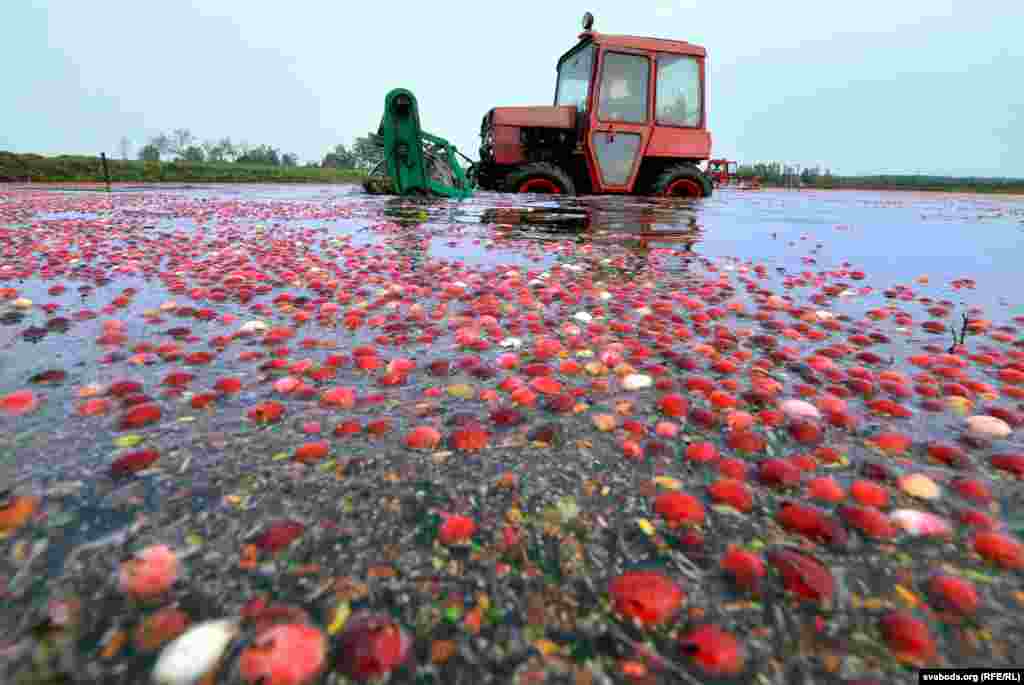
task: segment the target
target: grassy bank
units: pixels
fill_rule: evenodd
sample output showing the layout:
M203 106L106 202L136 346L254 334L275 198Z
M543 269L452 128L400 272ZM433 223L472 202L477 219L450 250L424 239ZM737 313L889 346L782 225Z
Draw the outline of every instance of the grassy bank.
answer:
M250 164L172 161L168 162L150 162L108 159L110 180L114 182L222 182L239 183L254 182L301 183L359 183L365 176L363 172L327 168L291 167ZM66 155L50 157L32 154L18 154L0 151L0 182L104 182L100 157Z
M961 193L1014 194L1024 194L1024 179L965 178L911 175L878 175L876 176L842 176L820 177L813 182L801 187L811 189L828 189L890 191L923 191ZM793 187L782 179L761 178L762 187Z
M1024 194L1024 179L999 179L911 176L865 176L863 177L840 177L834 180L830 187L840 189L942 191L947 192L1013 194Z
M160 162L107 159L112 182L216 182L233 183L262 182L293 183L360 183L366 174L359 171L312 167L290 167L254 164L170 161ZM973 178L915 175L878 175L874 176L837 176L819 177L803 187L817 189L927 191L962 193L1024 194L1024 179ZM104 179L100 157L66 155L49 157L0 151L0 182L71 182L102 183ZM783 178L761 177L762 187L788 187ZM746 175L741 174L742 180L750 180Z

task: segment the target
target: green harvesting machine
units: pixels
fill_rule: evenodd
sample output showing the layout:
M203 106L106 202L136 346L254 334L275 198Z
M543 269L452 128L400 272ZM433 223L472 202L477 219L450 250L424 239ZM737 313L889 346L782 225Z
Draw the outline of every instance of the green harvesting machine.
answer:
M368 193L381 194L435 196L462 199L470 197L475 189L473 161L463 155L447 140L423 131L421 127L417 100L410 90L399 88L389 92L385 99L385 110L377 133L369 136L383 152L383 160L376 165L362 185ZM470 163L469 171L464 171L459 162L459 157Z

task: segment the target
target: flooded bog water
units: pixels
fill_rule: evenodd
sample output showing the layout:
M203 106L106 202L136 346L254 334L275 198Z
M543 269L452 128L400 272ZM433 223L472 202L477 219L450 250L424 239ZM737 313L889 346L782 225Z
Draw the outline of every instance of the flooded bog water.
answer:
M236 610L259 587L315 604L325 596L308 588L380 570L382 548L390 562L449 574L449 538L471 540L475 556L550 582L560 571L534 558L547 535L584 550L613 541L589 577L602 583L637 567L684 585L704 616L746 640L748 676L763 667L783 627L758 624L762 605L723 579L742 551L768 565L777 595L839 603L820 617L821 644L850 675L884 673L887 683L908 677L913 663L1008 664L1021 638L1019 572L1024 566L1020 480L1024 475L1024 198L904 193L722 190L702 201L480 194L464 203L367 196L353 186L198 186L105 193L0 188L0 490L0 589L9 597L45 597L71 574L65 562L110 553L108 575L123 550L158 540L188 554L191 577L235 583L216 590L224 613ZM983 609L968 627L949 616L967 613L953 581L929 585L937 572L970 583ZM414 593L412 603L389 607L409 625L436 599ZM757 618L723 613L726 600L757 609ZM643 597L610 605L612 614L642 610ZM308 587L286 579L286 568L312 574ZM523 557L508 556L516 535L527 535ZM696 660L673 653L681 668L700 672ZM611 591L629 593L628 576ZM135 604L120 619L140 619Z

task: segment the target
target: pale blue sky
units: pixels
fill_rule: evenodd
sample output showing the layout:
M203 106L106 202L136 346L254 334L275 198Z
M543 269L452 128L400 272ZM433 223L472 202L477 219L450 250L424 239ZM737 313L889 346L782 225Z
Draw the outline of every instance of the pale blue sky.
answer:
M136 147L158 132L186 126L201 138L230 137L297 153L302 161L318 159L331 147L377 127L386 91L402 85L417 93L426 129L448 138L475 159L480 119L494 105L551 104L556 58L575 43L582 12L592 10L599 31L681 39L705 45L710 55L710 119L715 155L746 161L772 160L831 167L836 173L924 173L1024 177L1024 4L1011 0L891 0L762 2L693 0L457 2L341 2L225 0L198 2L135 0L4 0L2 14L0 113L0 149L48 154L118 152L118 139L126 135Z

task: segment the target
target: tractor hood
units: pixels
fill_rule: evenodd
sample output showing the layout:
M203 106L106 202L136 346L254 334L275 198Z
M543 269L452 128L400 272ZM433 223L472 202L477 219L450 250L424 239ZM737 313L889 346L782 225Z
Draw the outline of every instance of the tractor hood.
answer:
M487 114L494 126L503 126L529 128L575 129L577 109L573 106L520 106L516 107L495 107Z

